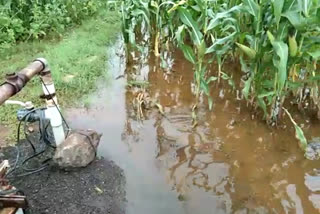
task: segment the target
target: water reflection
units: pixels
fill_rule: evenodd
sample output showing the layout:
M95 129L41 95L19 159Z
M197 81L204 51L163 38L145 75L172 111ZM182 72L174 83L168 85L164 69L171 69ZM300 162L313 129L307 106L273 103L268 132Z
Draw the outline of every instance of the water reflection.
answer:
M198 213L202 214L221 213L319 213L320 201L320 174L313 170L319 168L319 161L312 162L305 160L294 137L294 132L289 123L286 129L270 129L262 122L253 119L245 102L234 99L236 95L231 89L222 91L218 88L227 88L227 83L214 87L214 112L207 111L206 97L202 97L202 104L199 109L199 126L192 128L191 108L194 103L191 84L193 77L192 68L179 54L175 54L175 59L171 72L162 72L150 56L148 63L127 69L128 78L148 79L151 84L147 91L150 97L163 106L164 116L155 108L151 110L144 110L145 120L138 121L131 101L137 96L125 87L126 79L114 80L107 86L103 85L98 93L94 95L92 106L87 110L68 110L68 117L74 127L93 128L103 133L100 154L112 159L125 170L127 181L128 213ZM121 63L118 58L113 57L112 61L115 66L111 66L114 76L118 76ZM313 124L309 131L313 135L319 131L319 124Z

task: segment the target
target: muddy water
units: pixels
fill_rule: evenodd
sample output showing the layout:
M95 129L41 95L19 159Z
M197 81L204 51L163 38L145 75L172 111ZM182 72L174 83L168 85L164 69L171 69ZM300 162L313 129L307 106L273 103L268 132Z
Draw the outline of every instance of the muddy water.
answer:
M158 69L152 57L143 65L126 68L118 53L118 45L111 54L109 65L112 75L111 82L101 83L98 91L92 95L92 103L89 108L67 110L67 117L74 128L92 128L104 134L99 149L100 154L115 161L125 171L127 182L127 214L143 213L172 213L176 214L181 213L217 214L222 213L320 213L320 170L320 161L306 161L294 137L294 131L289 123L284 127L277 129L270 129L261 121L254 119L245 102L234 100L235 92L228 90L227 83L223 82L212 91L214 99L214 110L209 112L204 98L198 110L199 123L196 128L192 128L191 108L194 103L192 92L193 70L180 54L176 54L173 72L166 74ZM139 78L147 78L151 84L147 91L151 99L161 104L165 113L161 115L156 108L143 112L144 119L138 121L136 108L132 103L141 91L126 88L126 78L116 78L125 73L129 79L132 73L138 74ZM308 118L302 121L309 137L319 135L319 124ZM236 72L238 68L229 66Z

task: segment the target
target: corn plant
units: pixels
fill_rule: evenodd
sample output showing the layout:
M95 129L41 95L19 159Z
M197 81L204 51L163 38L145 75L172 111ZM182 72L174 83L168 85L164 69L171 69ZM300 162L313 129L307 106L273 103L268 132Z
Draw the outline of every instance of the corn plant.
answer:
M227 4L221 4L218 12L213 10L215 2L205 1L195 1L179 5L177 9L181 24L178 28L176 35L178 46L183 52L186 59L190 61L194 66L194 76L196 88L195 92L196 96L196 108L200 93L203 92L208 97L209 109L212 109L213 100L210 95L209 85L211 81L220 80L221 74L222 58L226 56L230 50L234 39L239 29L237 28L236 21L232 16L234 12L239 11L240 7L236 6L229 9ZM213 76L209 77L207 75L207 65L212 62L215 57L218 59L219 71L218 77ZM190 38L192 42L188 42Z
M320 105L318 64L320 44L320 0L233 0L229 1L221 0L174 0L170 1L158 0L129 0L123 2L124 29L123 29L125 41L135 47L138 30L149 33L149 42L155 55L161 57L162 52L167 50L168 45L163 47L163 43L169 41L183 52L186 59L193 64L196 102L193 109L195 110L198 104L199 98L202 93L208 96L209 109L211 109L213 101L210 95L210 83L214 81L227 80L235 88L231 75L223 71L223 63L227 58L238 56L241 68L244 73L242 91L243 95L251 105L260 108L269 124L276 124L282 114L284 101L293 95L299 107L304 102L312 103L308 106L318 111L318 115L320 119ZM208 76L207 66L215 60L218 65L218 72L216 76Z
M307 83L315 85L314 81L310 78L306 78L307 82L296 78L304 72L303 76L308 77L315 76L315 68L314 64L317 59L317 55L319 50L319 39L315 39L319 32L319 1L265 1L243 0L243 6L246 12L244 19L249 20L248 24L242 23L242 34L239 38L238 46L246 56L245 58L241 57L242 69L249 74L243 89L244 96L253 103L256 103L264 112L267 119L271 124L275 124L278 120L280 116L283 103L290 91L293 91Z

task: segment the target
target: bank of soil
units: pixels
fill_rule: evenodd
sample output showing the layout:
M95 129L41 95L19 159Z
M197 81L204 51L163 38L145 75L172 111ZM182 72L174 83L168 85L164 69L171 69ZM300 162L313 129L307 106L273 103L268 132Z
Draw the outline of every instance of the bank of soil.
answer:
M6 145L7 144L6 139L9 133L9 129L6 127L2 125L0 125L0 147L2 147Z
M66 171L60 170L53 166L51 166L41 172L23 177L15 178L10 178L11 184L15 186L26 194L29 204L29 210L31 214L40 214L44 213L57 214L62 214L66 213L71 214L87 213L104 214L108 213L117 214L125 213L125 178L122 170L110 160L98 158L87 167L71 171ZM10 161L12 167L16 156L16 148L10 147L1 150L2 159L6 158ZM21 152L21 160L25 159L32 151L25 142L19 144L19 148ZM50 151L29 163L28 167L34 167L51 155L52 151ZM15 175L22 173L20 169L16 170Z

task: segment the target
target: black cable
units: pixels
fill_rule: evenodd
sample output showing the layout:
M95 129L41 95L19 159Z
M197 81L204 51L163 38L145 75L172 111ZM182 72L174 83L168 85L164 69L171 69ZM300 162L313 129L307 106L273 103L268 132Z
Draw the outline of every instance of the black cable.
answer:
M48 134L48 130L47 130L50 124L50 122L48 122L45 128L45 132L44 133L45 137L44 140L46 144L52 148L56 149L56 146L51 143L50 140L50 136Z
M68 132L69 134L70 127L66 121L59 108L57 104L53 98L51 94L46 85L42 79L41 77L40 79L41 81L48 94L49 95L51 100L52 100L55 106L58 110L60 115L61 115L61 117L63 120L66 126L67 126ZM67 135L68 137L68 134Z
M23 166L32 159L44 153L45 152L47 148L46 148L41 151L37 153L30 156L23 161L21 165L23 168L23 170L27 171L31 172L29 171L34 171L38 169L38 168L35 169L31 169L24 167ZM42 167L41 165L40 167Z
M24 133L26 140L30 145L32 148L34 153L36 153L36 151L35 147L29 138L28 134L27 133L27 129L26 124L28 123L25 122L24 125ZM30 117L30 113L28 113L25 119L26 120L24 121L28 121L29 117Z
M23 117L20 121L18 125L17 136L17 145L20 141L20 136L21 126L22 122L26 119L26 117L37 110L40 110L38 109L34 109L32 110L25 115ZM17 154L15 163L13 168L6 173L5 177L9 175L16 170L20 157L20 151L18 147L19 146L16 146ZM33 145L32 142L31 145Z
M89 142L93 149L95 153L95 158L97 156L97 152L95 147L93 143L91 137L90 139L90 135L89 137L88 135L78 131L79 132L75 132L86 137L89 141Z
M42 154L47 150L48 146L46 142L47 141L51 142L47 139L46 138L46 133L43 131L47 129L45 127L44 129L44 124L45 116L42 111L41 113L40 111L39 120L39 130L40 134L39 141L41 145L44 145L44 147L41 151L30 156L23 161L21 165L24 171L31 172L31 173L34 172L34 173L38 172L39 169L41 169L47 165L48 164L42 165L40 167L31 169L24 166L28 162L34 158L37 157ZM27 121L24 122L27 123ZM51 144L50 142L49 144Z
M22 177L34 174L44 170L45 169L50 165L48 164L46 164L46 165L34 171L21 174L14 176L17 177Z
M40 135L39 140L40 144L44 143L45 147L42 151L41 151L37 153L35 147L31 141L28 134L27 135L26 126L27 122L30 116L30 114L39 109L33 109L33 110L27 113L21 120L18 127L17 138L17 143L21 142L20 141L20 130L22 122L23 120L24 122L24 133L27 141L30 145L32 148L34 152L34 154L26 158L22 163L20 167L22 167L24 171L27 171L27 173L19 174L20 175L15 175L15 177L21 177L33 174L41 171L47 168L49 165L47 162L51 160L53 158L49 158L42 162L44 164L38 168L34 169L30 169L22 166L24 165L31 160L36 157L42 154L47 150L48 146L55 148L50 141L47 130L49 126L49 122L45 127L44 117L43 112L41 112L39 123L39 129ZM64 117L61 112L57 104L52 96L49 91L41 77L40 79L50 98L57 109L62 119L68 130L66 136L69 136L70 130L71 130L69 125ZM20 158L20 151L18 147L19 146L16 146L17 150L17 156L14 168L7 173L6 176L10 175L13 172L19 167L17 166ZM95 153L95 157L97 154L97 152L91 138L87 135L83 133L79 132L78 133L82 135L83 135L87 138Z
M48 145L52 145L47 135L47 129L49 125L49 123L45 128L44 125L44 116L43 112L39 117L40 118L39 122L39 126L40 136L39 141L40 143L44 143L45 147L43 150L37 153L36 154L36 150L29 137L29 136L26 131L26 125L28 121L30 114L38 110L44 110L43 108L39 109L34 109L27 113L20 121L18 126L17 135L17 143L21 142L20 141L20 137L21 125L23 121L24 123L24 130L26 138L29 143L33 149L34 150L34 154L26 158L19 167L17 166L20 158L20 151L18 147L19 146L16 146L17 150L17 155L15 163L14 168L7 173L6 176L8 176L18 168L22 167L23 170L28 172L23 174L12 176L13 177L21 177L33 174L39 172L43 170L49 166L50 165L45 162L47 162L52 159L51 158L44 161L41 163L46 163L39 167L34 169L29 169L25 167L23 167L27 162L36 157L44 153L48 147Z
M20 156L20 151L18 147L19 146L15 146L15 147L17 151L16 160L13 168L6 173L5 177L9 175L14 171L16 170L18 162L19 162ZM21 141L20 140L20 129L22 122L23 121L20 121L18 126L17 135L17 142Z

